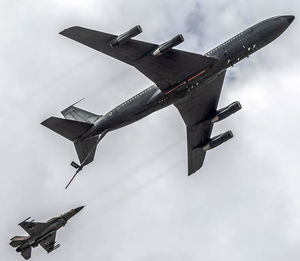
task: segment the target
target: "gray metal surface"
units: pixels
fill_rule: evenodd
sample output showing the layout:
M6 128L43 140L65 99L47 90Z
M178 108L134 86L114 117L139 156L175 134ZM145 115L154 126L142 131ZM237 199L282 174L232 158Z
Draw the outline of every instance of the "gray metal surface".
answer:
M135 67L156 84L151 86L118 106L98 119L93 118L93 124L87 127L85 132L83 125L66 122L53 117L41 123L47 127L80 145L76 146L81 165L71 164L78 169L72 180L80 170L94 159L95 149L87 140L101 135L96 144L103 138L106 133L128 125L154 112L172 104L177 107L187 127L188 151L188 173L192 174L202 166L206 152L205 148L209 141L214 121L221 120L232 114L229 110L218 117L217 106L226 70L271 42L283 33L294 19L294 16L280 16L267 19L247 29L203 55L186 52L170 48L180 41L169 44L165 51L156 56L152 56L159 45L140 41L127 38L122 44L111 46L110 42L118 36L80 27L72 27L61 32L65 36L101 52ZM77 108L73 108L73 113L63 115L67 117L71 117L80 121L90 121L91 117L97 116ZM214 144L220 145L222 140L216 140ZM232 112L237 112L236 108Z
M29 218L18 224L30 235L28 236L14 236L11 240L10 245L15 248L18 253L19 251L25 259L29 259L31 256L31 249L39 245L45 249L49 253L56 249L60 246L59 244L55 245L56 232L67 223L68 220L82 210L84 206L82 206L71 210L57 217L52 218L46 222L42 222L28 221Z

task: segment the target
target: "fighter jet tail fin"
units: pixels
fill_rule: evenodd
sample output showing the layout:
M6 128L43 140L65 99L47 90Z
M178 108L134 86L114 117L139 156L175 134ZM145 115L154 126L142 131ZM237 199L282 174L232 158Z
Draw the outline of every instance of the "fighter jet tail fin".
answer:
M66 138L72 141L73 141L77 140L80 136L87 132L90 128L94 126L94 125L90 123L71 120L58 118L56 117L51 117L41 123L44 126L48 128Z
M11 239L10 245L15 248L22 244L23 243L24 243L27 238L26 236L16 236L12 238Z
M24 258L25 259L27 260L28 259L31 257L31 247L26 248L23 252L22 250L21 254Z

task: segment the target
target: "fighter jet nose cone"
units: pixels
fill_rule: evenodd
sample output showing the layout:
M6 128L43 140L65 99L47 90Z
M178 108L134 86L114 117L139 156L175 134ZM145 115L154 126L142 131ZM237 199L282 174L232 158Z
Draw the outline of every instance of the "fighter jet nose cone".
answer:
M85 206L82 206L77 208L76 207L75 211L78 212L82 210Z
M296 16L290 15L286 16L284 16L287 20L290 25L293 21L294 21L295 17Z

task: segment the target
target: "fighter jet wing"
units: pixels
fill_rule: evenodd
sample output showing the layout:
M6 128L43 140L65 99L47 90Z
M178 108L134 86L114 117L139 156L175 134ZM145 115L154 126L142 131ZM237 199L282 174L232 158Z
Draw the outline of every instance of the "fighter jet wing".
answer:
M47 238L40 243L40 246L44 248L47 252L48 253L52 252L55 248L55 244L56 232L52 234L51 235L51 236Z
M46 229L49 225L46 223L30 221L24 221L19 224L29 235L34 235L39 233Z
M192 97L187 97L186 99L174 104L179 111L186 125L187 130L188 164L188 175L190 175L202 167L205 157L206 151L201 148L197 148L201 143L210 138L213 126L210 120L212 116L216 113L218 103L224 79L226 73L224 70L218 77L208 84L192 94Z
M106 33L75 26L62 31L60 34L90 47L105 54L122 61L133 66L156 84L162 91L168 88L178 84L202 71L207 69L215 63L217 59L193 53L172 49L161 55L157 56L153 56L152 53L159 45L131 39L122 44L112 47L110 43L118 36Z

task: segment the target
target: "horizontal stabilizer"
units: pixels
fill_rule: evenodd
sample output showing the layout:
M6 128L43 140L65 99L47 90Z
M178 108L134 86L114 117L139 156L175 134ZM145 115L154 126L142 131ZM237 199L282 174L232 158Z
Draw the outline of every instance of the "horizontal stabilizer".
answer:
M74 141L89 130L93 125L94 124L71 120L63 119L55 117L51 117L41 123L44 126L59 134L68 139L72 141Z
M61 112L65 119L73 120L82 122L93 123L103 116L99 115L87 111L72 105L65 109Z
M27 238L27 236L16 236L12 238L11 239L10 245L15 248L16 247L24 243Z
M23 252L22 250L21 254L26 260L30 259L31 255L31 247L26 248Z

